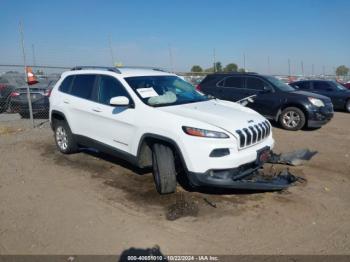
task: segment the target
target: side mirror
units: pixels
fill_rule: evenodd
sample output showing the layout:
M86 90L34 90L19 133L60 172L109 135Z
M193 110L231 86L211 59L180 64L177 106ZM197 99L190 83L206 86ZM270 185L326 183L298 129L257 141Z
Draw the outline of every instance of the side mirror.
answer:
M129 106L130 103L129 98L128 98L125 96L119 96L115 97L112 97L110 100L110 105L115 106Z

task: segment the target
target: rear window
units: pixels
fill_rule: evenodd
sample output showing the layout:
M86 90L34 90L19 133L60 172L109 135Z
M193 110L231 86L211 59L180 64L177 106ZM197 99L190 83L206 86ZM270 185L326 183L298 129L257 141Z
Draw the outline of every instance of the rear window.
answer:
M59 88L59 91L66 93L69 93L70 88L72 83L72 81L74 77L73 76L69 76L65 78L61 84Z
M76 75L74 79L70 94L71 94L78 97L86 99L90 99L91 98L94 85L96 77L96 75Z

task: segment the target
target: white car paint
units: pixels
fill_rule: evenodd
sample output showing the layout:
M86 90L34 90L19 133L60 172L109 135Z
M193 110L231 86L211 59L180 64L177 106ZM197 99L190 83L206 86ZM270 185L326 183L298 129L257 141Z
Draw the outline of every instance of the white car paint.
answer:
M142 136L149 133L169 138L177 144L185 161L188 172L203 173L212 169L221 169L234 168L255 161L257 157L257 151L267 146L272 149L274 144L272 133L264 139L253 145L239 149L239 138L235 132L236 130L248 127L252 122L257 124L267 120L264 117L252 110L235 103L216 99L212 100L181 105L160 107L152 107L143 103L123 78L133 76L147 76L176 75L165 72L148 69L137 69L121 68L119 73L98 69L88 69L65 72L53 88L50 98L50 123L51 121L51 112L55 110L63 113L73 133L90 138L137 157L140 140ZM121 110L117 107L98 103L63 93L57 89L68 75L95 74L112 76L122 83L135 104L135 108L129 108ZM230 137L226 139L197 137L186 134L183 130L183 126L198 128L226 133ZM230 155L213 158L208 155L216 148L229 148Z

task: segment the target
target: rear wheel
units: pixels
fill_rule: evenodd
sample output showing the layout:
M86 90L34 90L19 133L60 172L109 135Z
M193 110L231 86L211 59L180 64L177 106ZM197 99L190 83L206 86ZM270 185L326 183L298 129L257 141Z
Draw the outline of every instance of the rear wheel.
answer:
M350 99L348 99L346 103L345 108L346 112L350 113Z
M279 118L279 122L282 127L287 130L295 131L299 130L305 125L306 119L305 115L301 109L294 107L288 107L283 110Z
M69 154L77 152L78 147L73 134L72 133L66 121L55 121L54 124L55 139L56 145L58 149L60 152L65 154Z
M171 148L162 144L153 144L152 161L153 159L153 174L156 188L159 194L165 194L174 193L176 189L177 179L176 181L176 176L175 161L174 154Z

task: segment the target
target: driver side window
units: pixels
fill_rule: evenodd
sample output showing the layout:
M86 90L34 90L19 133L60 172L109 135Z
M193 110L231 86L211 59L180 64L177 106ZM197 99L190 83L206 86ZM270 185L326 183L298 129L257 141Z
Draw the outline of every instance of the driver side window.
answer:
M125 96L129 98L129 95L121 83L114 78L109 76L101 76L99 77L98 86L98 94L97 98L98 102L106 105L110 105L110 99L114 97L121 96Z

